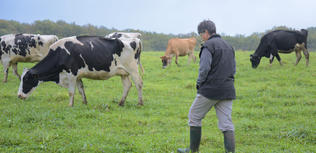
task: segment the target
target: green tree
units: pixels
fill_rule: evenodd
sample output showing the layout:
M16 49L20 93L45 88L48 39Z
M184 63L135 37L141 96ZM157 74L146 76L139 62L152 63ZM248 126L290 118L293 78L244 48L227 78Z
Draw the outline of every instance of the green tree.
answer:
M117 31L134 32L138 32L142 34L143 46L145 51L165 51L167 46L168 40L172 38L184 38L195 37L197 40L197 44L195 50L199 52L201 45L202 41L198 34L194 32L183 34L173 35L175 34L167 34L137 30L132 29L118 30L113 28L109 29L104 26L99 27L89 24L81 26L74 23L68 23L62 20L59 20L55 22L48 20L37 20L30 24L24 23L20 23L15 21L9 20L0 20L0 35L3 35L11 33L15 34L18 33L50 34L56 35L60 38L72 36L85 35L91 35L104 36L110 33ZM293 30L295 29L284 26L277 26L270 29L263 33L254 33L248 36L242 35L228 36L230 35L221 34L222 38L229 42L233 46L235 50L255 50L259 43L262 36L266 33L271 31L280 29L287 30ZM307 46L310 51L316 50L316 27L311 27L307 29L309 31L308 36Z

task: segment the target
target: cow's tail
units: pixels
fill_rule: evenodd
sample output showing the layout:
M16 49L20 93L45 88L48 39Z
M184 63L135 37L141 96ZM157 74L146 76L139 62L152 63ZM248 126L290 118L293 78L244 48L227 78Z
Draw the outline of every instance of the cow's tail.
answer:
M143 79L144 72L144 69L141 63L140 58L141 53L142 49L142 45L143 47L142 42L141 40L139 43L139 47L137 52L139 53L138 62L138 64L141 70L141 73L140 74Z
M141 71L141 77L143 78L144 73L144 69L141 63L140 64L140 60L138 63L140 67Z

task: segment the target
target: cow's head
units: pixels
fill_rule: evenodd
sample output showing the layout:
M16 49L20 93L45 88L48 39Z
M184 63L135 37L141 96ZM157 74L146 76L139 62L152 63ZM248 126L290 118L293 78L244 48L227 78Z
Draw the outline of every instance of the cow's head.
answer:
M34 74L32 74L31 70L27 69L24 69L23 74L22 72L21 80L18 92L18 97L22 99L24 99L28 97L41 82L37 78Z
M252 68L257 68L258 64L259 66L260 61L260 57L252 54L250 55L250 59L252 66Z
M160 57L162 61L162 67L163 69L167 67L166 66L170 64L171 62L172 57L168 56L164 55L166 56L162 56Z

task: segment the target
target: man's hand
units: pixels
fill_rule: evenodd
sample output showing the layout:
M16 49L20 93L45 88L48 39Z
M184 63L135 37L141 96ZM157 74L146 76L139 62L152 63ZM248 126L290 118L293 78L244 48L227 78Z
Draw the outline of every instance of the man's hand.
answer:
M196 89L199 90L200 86L199 84L196 84Z

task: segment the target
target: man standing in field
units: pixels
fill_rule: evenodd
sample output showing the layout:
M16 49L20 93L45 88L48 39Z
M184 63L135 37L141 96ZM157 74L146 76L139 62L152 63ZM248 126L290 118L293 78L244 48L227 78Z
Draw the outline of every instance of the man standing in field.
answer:
M200 59L199 75L196 83L197 93L196 97L189 111L190 141L190 148L182 149L178 149L178 152L182 153L189 152L198 152L201 138L201 132L202 120L212 107L214 106L218 120L218 126L224 136L224 142L225 152L234 153L235 149L234 126L231 119L232 107L232 102L236 97L234 85L234 75L236 71L235 55L234 50L231 45L230 45L217 34L215 24L209 20L203 20L198 26L198 31L204 42L199 55Z

